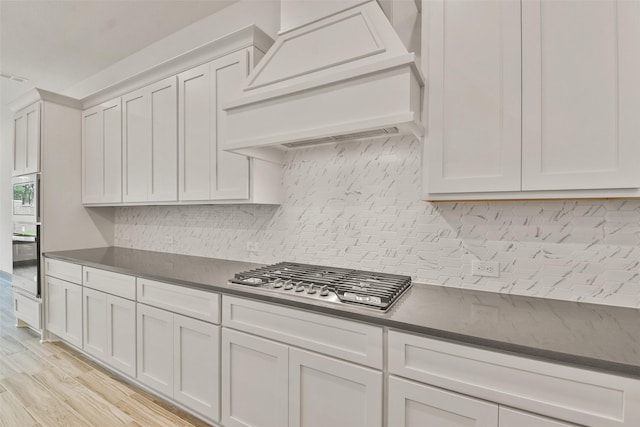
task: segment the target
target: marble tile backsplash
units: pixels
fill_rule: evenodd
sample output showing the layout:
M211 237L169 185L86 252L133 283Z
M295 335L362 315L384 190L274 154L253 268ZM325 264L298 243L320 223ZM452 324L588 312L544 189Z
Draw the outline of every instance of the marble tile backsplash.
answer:
M356 142L297 150L287 153L283 176L285 199L281 206L230 205L121 207L116 210L115 244L119 246L200 256L268 263L284 260L364 269L411 275L415 281L448 286L549 298L635 307L640 307L640 201L572 201L429 203L420 200L421 143L409 137L395 137L386 140L360 143ZM502 272L498 278L471 276L471 263L474 259L498 261ZM248 241L257 244L258 252L247 251Z

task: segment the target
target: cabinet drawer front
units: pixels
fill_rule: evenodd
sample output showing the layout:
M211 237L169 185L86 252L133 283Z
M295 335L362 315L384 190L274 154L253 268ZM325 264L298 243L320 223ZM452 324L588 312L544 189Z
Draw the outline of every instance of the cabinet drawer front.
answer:
M136 294L135 277L98 269L88 267L84 267L83 272L83 285L106 293L122 297L131 300L135 300Z
M45 259L45 275L58 278L70 282L78 284L82 284L82 268L80 265L62 261L46 258Z
M137 279L138 297L138 302L157 307L198 319L217 324L220 322L219 305L219 296L218 294L161 282L139 278Z
M469 395L519 408L552 417L591 426L605 427L614 426L640 425L640 381L632 379L515 356L511 355L398 332L389 331L389 372L391 373Z
M41 312L40 303L15 292L13 293L15 317L25 322L34 328L41 329Z
M238 298L223 296L223 325L311 350L380 369L382 368L382 328L342 319Z

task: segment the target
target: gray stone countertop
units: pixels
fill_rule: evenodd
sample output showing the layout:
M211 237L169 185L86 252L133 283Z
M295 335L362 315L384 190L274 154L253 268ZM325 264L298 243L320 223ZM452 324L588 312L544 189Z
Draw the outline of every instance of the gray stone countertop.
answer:
M78 263L84 265L221 293L252 298L389 327L395 329L545 360L640 378L640 310L636 309L501 294L422 284L414 284L387 313L341 304L334 304L242 286L227 284L235 273L262 266L260 264L147 251L116 247L109 247L45 253L47 257Z

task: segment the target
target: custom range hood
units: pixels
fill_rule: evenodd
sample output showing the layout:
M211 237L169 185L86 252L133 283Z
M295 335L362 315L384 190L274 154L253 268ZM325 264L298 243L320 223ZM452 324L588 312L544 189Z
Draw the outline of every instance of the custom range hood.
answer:
M296 0L281 2L281 29L278 39L248 77L239 97L223 106L227 116L222 145L223 149L274 162L281 162L284 150L318 144L371 138L393 134L412 134L420 138L424 133L421 117L423 79L416 65L415 54L409 52L405 44L419 39L419 35L411 34L417 21L417 2L403 0L389 1L363 0L325 1ZM399 22L397 32L389 20Z

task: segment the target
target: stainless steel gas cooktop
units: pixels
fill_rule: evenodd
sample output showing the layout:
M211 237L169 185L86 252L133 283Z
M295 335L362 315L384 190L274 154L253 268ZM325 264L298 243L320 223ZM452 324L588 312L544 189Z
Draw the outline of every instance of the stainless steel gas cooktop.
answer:
M332 302L352 304L385 311L411 286L411 278L407 276L331 267L287 262L283 262L236 274L230 281L234 284L250 286Z

